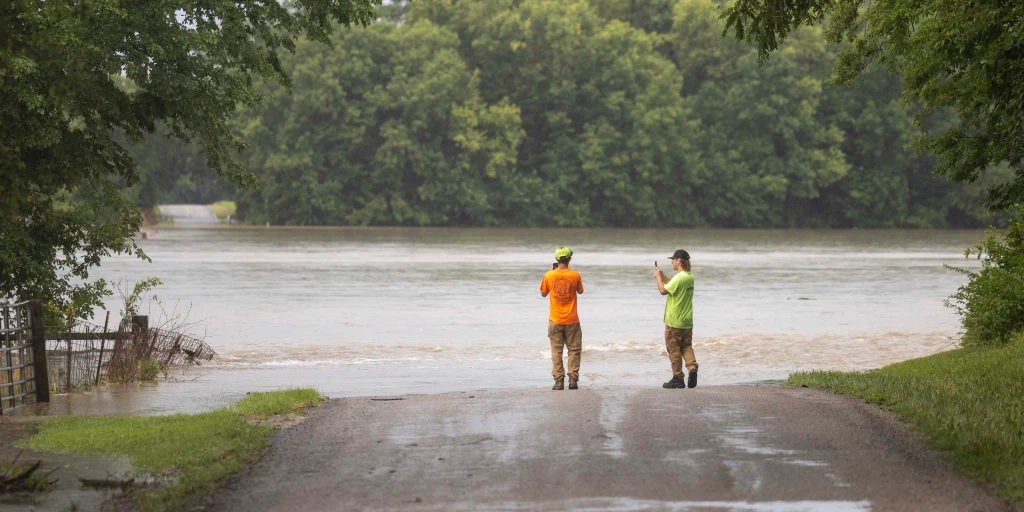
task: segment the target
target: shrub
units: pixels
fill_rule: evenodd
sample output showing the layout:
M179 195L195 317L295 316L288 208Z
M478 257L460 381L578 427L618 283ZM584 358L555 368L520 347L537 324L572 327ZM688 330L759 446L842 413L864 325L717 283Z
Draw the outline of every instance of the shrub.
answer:
M969 277L969 282L946 301L946 305L952 307L959 313L964 330L963 346L999 345L1012 342L1024 336L1024 205L1018 205L1009 227L1005 232L990 228L984 241L965 252L968 257L975 255L982 259L982 268L978 273L959 268L948 267Z
M150 359L139 362L139 379L142 381L155 381L157 378L160 372L158 361L154 358L150 358Z

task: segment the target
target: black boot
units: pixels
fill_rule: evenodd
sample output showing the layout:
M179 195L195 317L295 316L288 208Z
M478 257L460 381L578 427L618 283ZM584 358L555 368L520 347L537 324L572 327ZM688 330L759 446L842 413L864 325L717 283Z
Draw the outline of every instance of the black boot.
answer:
M574 378L571 375L569 378L569 382L568 389L573 390L577 390L578 388L578 379Z
M663 388L672 389L682 389L686 387L686 384L684 380L677 377L673 376L671 380L663 384Z
M696 369L689 371L688 380L688 388L692 388L696 387L697 383L697 371Z
M564 388L564 379L556 379L555 382L554 387L553 385L552 390L563 390Z

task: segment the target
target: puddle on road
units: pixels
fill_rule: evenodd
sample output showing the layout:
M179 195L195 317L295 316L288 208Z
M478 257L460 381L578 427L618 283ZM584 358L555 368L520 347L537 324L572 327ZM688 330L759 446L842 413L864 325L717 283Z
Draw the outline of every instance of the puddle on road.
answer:
M619 393L604 393L601 397L600 404L599 423L603 430L604 437L603 448L604 453L615 459L620 459L626 456L623 440L618 431L628 412L629 397L633 394L624 391Z
M812 459L805 451L773 446L769 437L761 427L749 424L750 419L742 408L734 406L714 406L702 410L701 414L708 422L724 425L716 430L720 432L717 437L722 447L733 453L732 458L726 456L725 464L736 483L754 491L761 489L765 475L771 475L769 464L781 464L812 469L817 477L825 479L831 487L846 488L851 486L837 474L828 463ZM763 424L771 419L762 417L753 420Z
M572 510L586 512L600 512L609 511L624 512L654 510L679 511L710 511L763 512L870 512L872 508L871 502L866 500L856 501L768 501L761 502L751 501L669 501L647 500L624 497L614 498L585 498L542 503L530 502L508 502L481 504L457 504L448 510L478 510L482 508L489 510Z

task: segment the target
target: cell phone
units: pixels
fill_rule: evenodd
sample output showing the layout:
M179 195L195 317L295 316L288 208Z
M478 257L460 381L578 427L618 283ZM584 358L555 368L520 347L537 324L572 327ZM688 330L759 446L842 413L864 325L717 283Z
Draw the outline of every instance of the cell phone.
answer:
M552 270L554 270L558 268L558 264L559 263L555 262L553 263L552 264Z
M656 262L655 260L654 267L657 268L658 268L657 260Z

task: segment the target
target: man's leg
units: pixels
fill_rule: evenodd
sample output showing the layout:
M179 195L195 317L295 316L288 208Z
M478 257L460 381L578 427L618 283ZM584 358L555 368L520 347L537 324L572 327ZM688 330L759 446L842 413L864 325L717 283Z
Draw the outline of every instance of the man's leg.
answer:
M570 389L576 389L578 386L579 373L581 362L582 340L582 332L580 323L566 326L566 334L565 338L568 354L568 365L569 385Z
M565 343L565 326L556 324L549 321L548 328L548 334L551 347L552 371L552 375L556 384L564 380L565 371L563 367L563 363L562 354Z
M665 332L666 348L668 354L673 375L671 380L663 384L663 388L674 389L678 389L685 388L685 377L682 373L681 338L681 329L677 329L666 326Z
M678 329L666 326L665 332L666 350L667 350L673 376L683 380L685 376L682 371L682 329Z
M691 389L697 385L697 374L698 366L692 346L693 328L688 329L682 329L681 338L681 349L682 357L685 362L688 374L688 384Z

